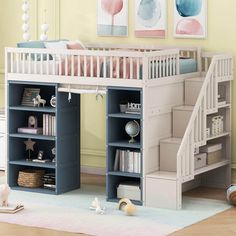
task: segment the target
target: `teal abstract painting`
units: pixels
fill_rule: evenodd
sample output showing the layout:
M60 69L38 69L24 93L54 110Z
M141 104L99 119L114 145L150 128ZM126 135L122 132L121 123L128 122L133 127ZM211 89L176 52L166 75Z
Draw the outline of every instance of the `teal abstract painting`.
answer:
M166 0L136 0L135 5L135 35L138 37L159 37L164 38L166 33Z
M174 0L174 37L195 38L206 38L207 30L207 0Z

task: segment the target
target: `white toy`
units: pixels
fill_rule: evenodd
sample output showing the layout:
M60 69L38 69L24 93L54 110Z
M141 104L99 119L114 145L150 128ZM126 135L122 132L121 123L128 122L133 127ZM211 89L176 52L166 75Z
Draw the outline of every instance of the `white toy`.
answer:
M131 216L135 214L136 210L136 208L134 204L127 198L123 198L119 201L118 205L118 209L123 211L127 214L125 215Z
M36 106L40 107L40 104L43 104L43 108L45 106L46 102L46 100L41 98L41 96L39 95L37 95L36 98L34 98L32 99L34 103L34 106Z
M8 206L8 197L10 193L10 188L8 184L4 184L0 185L0 207Z
M98 214L104 214L105 212L105 207L102 207L97 197L95 197L95 198L92 202L90 208L90 210L96 210L94 211Z

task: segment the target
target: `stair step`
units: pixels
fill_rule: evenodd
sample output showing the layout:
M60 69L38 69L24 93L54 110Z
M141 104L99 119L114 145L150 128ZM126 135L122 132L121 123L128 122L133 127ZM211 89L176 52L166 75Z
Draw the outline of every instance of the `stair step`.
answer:
M173 137L180 138L182 138L184 134L188 123L191 116L192 112L194 108L194 106L190 106L182 105L183 106L178 106L173 108Z
M185 80L185 105L195 105L196 102L200 91L205 78L206 77L198 77L196 78L190 78Z
M177 180L177 174L176 172L162 171L157 171L146 175L147 178L164 179L171 180Z
M177 153L179 149L182 139L178 138L171 137L166 139L160 140L160 171L175 172L176 172L177 166Z

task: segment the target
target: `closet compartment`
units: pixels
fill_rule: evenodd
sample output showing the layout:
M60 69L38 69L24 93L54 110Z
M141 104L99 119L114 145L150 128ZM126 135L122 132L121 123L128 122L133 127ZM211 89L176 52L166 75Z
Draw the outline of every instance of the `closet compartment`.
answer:
M107 201L117 201L123 197L133 198L135 204L142 204L142 130L142 109L136 109L138 107L142 107L141 100L141 89L114 87L109 87L107 95L107 184ZM125 110L121 110L119 106L123 103L126 105ZM136 108L133 110L126 106L131 102L133 105L128 106ZM138 129L139 132L132 134L133 129Z
M68 93L58 93L58 84L43 83L23 82L19 83L11 80L9 83L8 101L9 105L8 110L8 118L9 122L8 129L8 165L9 169L8 174L8 180L10 187L20 190L58 194L72 190L80 187L80 99L79 95L72 95L72 99L70 103L68 101ZM47 189L41 188L33 188L21 187L17 185L17 180L19 172L25 169L32 170L40 169L49 174ZM41 97L46 100L46 106L34 106L31 102L32 89L36 89L37 93L40 91ZM30 97L28 100L29 104L22 104L23 98L26 95ZM50 99L55 95L55 102L50 105ZM33 133L39 128L43 130L39 133ZM29 94L25 94L26 89Z

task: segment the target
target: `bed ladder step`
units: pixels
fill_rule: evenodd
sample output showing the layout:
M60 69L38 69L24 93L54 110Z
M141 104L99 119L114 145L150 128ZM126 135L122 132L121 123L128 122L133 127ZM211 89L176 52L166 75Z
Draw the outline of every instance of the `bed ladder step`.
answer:
M194 108L194 106L188 106L184 105L182 106L178 106L173 108L173 121L172 125L173 129L173 137L180 138L182 138L184 134L190 118Z
M194 78L189 78L185 80L185 90L184 88L185 94L185 105L195 106L193 105L195 105L200 92L202 86L204 81L205 77L198 77Z

